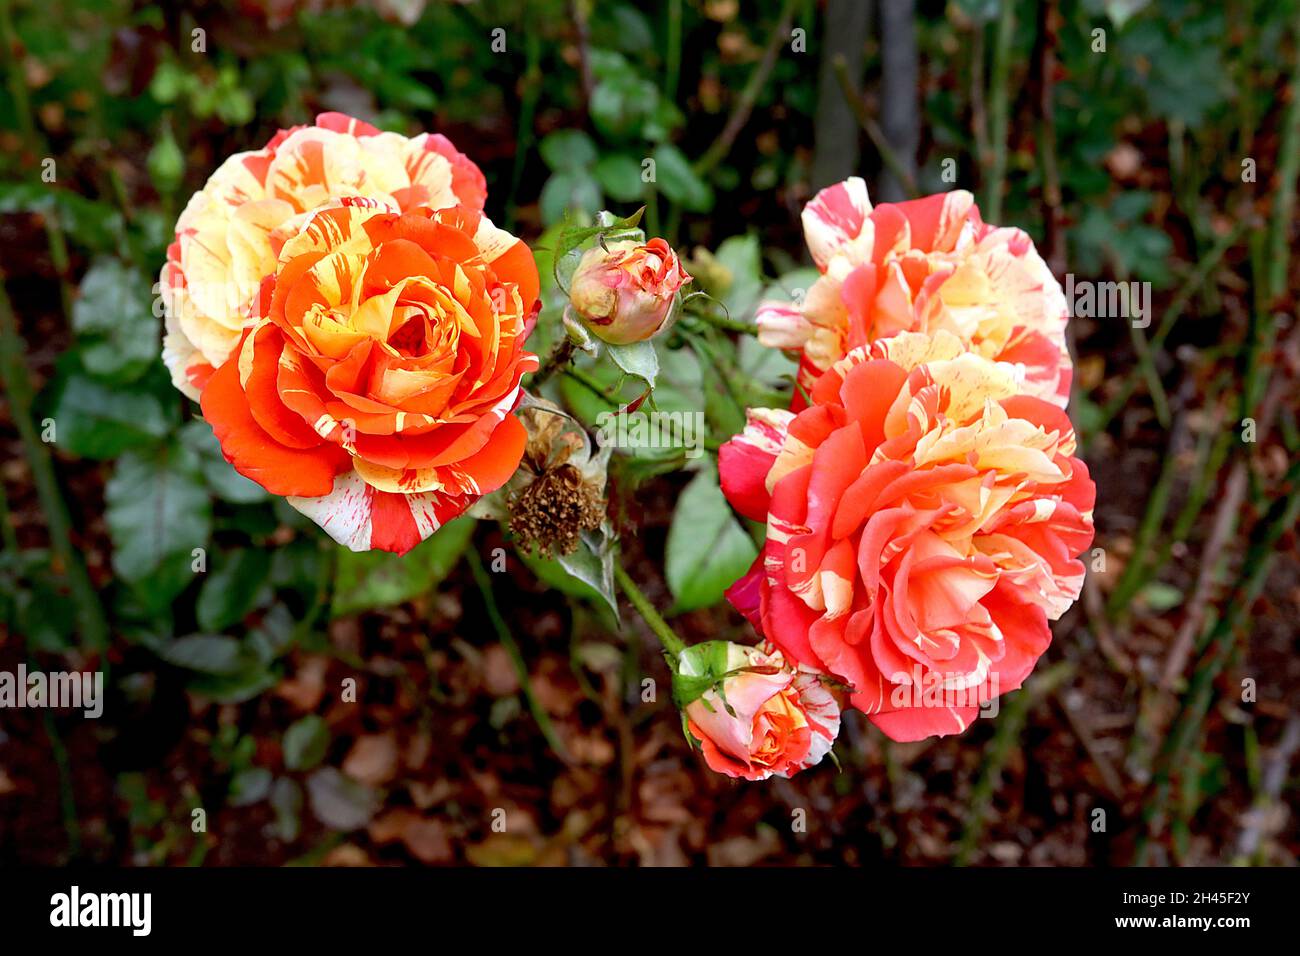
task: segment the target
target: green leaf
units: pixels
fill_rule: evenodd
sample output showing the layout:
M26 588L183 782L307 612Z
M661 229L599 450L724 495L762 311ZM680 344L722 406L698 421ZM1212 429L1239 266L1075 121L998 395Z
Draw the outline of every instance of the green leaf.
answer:
M548 226L559 221L570 211L578 211L593 214L601 208L602 196L600 186L589 171L585 169L560 171L552 175L543 188L539 203L543 223Z
M619 610L614 591L613 564L615 559L614 538L607 521L597 532L582 531L578 548L570 554L556 557L559 565L572 577L596 591L613 613L616 621L619 620Z
M739 384L744 386L743 404L747 407L787 404L791 381L797 372L797 359L783 350L764 347L754 336L742 336L739 342L738 354ZM777 392L781 393L780 399L773 401Z
M293 842L299 835L301 824L301 811L303 803L302 787L292 778L282 777L276 780L271 789L270 796L270 803L276 813L275 832L285 842Z
M253 548L239 550L218 562L216 568L209 572L199 593L196 610L199 627L209 631L221 631L239 622L256 604L260 595L268 590L268 578L271 566L271 553L265 550Z
M710 468L697 474L678 498L668 536L665 565L667 581L675 598L674 613L716 604L723 598L724 591L747 571L757 553L754 543L733 515L719 486L716 473Z
M283 751L285 766L291 770L308 770L316 766L324 759L330 743L330 735L328 727L323 718L314 714L309 714L292 723L286 730L283 736Z
M78 337L82 364L92 375L120 382L134 381L158 358L160 347L159 322L152 311L151 282L139 272L128 268L115 258L102 258L95 262L85 276L72 307L72 325Z
M229 800L232 805L240 807L254 804L266 798L270 792L273 776L270 770L260 767L252 767L240 771L232 777L229 788Z
M199 675L188 683L189 690L198 695L210 698L219 703L242 703L259 696L280 683L283 676L276 670L266 668L255 662L231 675Z
M757 236L753 234L729 238L720 244L715 254L716 261L726 268L729 274L729 282L719 298L727 308L730 318L737 321L750 321L763 291L760 243Z
M596 128L603 136L612 141L625 141L645 131L658 112L661 98L655 84L639 76L619 54L608 53L599 67L593 57L593 71L600 79L592 93L588 111Z
M24 182L0 184L0 214L17 212L34 213L53 219L66 232L77 237L78 243L94 251L105 252L120 248L123 230L121 215L110 204L87 199L70 190L42 183Z
M232 675L238 673L246 664L241 643L236 638L218 635L195 634L173 640L162 645L159 649L159 656L169 663L191 670L214 675Z
M1147 608L1156 613L1161 613L1180 606L1184 601L1184 593L1176 587L1157 581L1151 581L1139 592L1139 599Z
M556 558L545 558L524 550L517 550L517 555L542 584L569 596L592 603L599 604L605 600L600 591L596 588L571 575Z
M623 345L607 344L608 352L615 363L626 373L640 377L653 389L659 370L659 364L656 348L651 340Z
M185 424L181 431L181 441L198 455L201 471L208 486L218 498L236 504L251 504L263 502L269 498L268 493L258 484L238 473L222 454L220 446L209 423L196 419Z
M171 426L171 420L161 401L149 392L116 389L78 372L72 372L59 386L50 415L56 427L55 441L58 447L76 456L103 460L116 457L129 449L155 444L166 436Z
M475 523L473 518L463 517L450 522L406 555L401 557L381 551L357 552L341 551L337 562L332 616L339 617L365 610L392 606L429 592L440 583L459 561L473 534Z
M155 186L160 194L167 195L176 191L183 177L185 166L184 157L176 142L169 122L165 122L159 135L146 160L146 167Z
M278 603L269 609L258 626L248 634L245 640L246 649L262 664L268 664L289 650L295 636L295 620L285 605Z
M131 451L120 458L106 488L106 520L114 547L112 565L117 574L128 582L139 583L163 570L167 586L183 585L190 572L193 549L207 546L212 526L211 501L202 480L194 453L180 444L145 455Z
M598 153L595 145L586 133L576 129L561 129L547 135L539 144L539 151L543 160L553 172L564 172L588 168L596 162Z
M606 194L614 199L623 202L630 202L640 199L645 193L645 184L642 179L642 169L641 162L632 156L621 154L611 154L600 159L594 169L595 177Z
M695 171L690 162L678 148L670 144L660 144L653 152L656 181L661 192L671 201L692 212L709 212L715 203L712 189Z

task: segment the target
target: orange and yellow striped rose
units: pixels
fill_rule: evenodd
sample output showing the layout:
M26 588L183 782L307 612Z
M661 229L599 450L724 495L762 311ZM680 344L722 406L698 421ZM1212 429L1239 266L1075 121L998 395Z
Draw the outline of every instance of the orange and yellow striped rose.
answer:
M404 553L511 476L520 462L527 435L512 411L521 399L521 377L538 366L523 344L536 313L540 283L532 255L523 242L498 229L472 207L377 212L355 201L317 211L297 234L287 238L253 308L255 321L203 388L201 404L227 458L238 471L289 502L349 548Z
M380 130L338 112L318 115L315 125L280 131L264 148L234 155L223 163L181 213L160 279L166 322L164 358L177 388L195 400L214 369L222 364L240 341L263 278L273 271L284 241L296 234L315 210L343 199L366 199L379 208L401 211L418 207L438 209L459 205L481 212L486 196L485 180L479 169L442 135L426 134L411 138Z

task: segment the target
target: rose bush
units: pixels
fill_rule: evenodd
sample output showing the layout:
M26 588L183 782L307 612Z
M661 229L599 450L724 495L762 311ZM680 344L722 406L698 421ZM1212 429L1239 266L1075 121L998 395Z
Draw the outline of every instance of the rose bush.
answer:
M163 357L177 388L195 400L214 369L224 363L241 338L263 278L274 270L279 251L316 209L342 198L364 197L380 207L400 211L422 206L437 209L460 205L481 212L486 196L485 180L478 168L442 135L426 134L411 138L385 131L337 112L318 115L315 125L279 131L262 149L236 154L222 164L199 192L192 196L178 220L160 279L166 322Z
M1063 411L1051 402L1023 393L1023 369L966 351L958 336L942 331L932 335L904 332L849 352L815 380L810 406L797 412L751 408L746 428L719 451L722 488L737 511L768 526L766 541L752 568L727 596L773 644L799 664L840 676L853 688L850 701L894 740L913 740L965 730L983 701L1019 687L1051 640L1048 619L1056 619L1078 596L1085 568L1075 557L1091 544L1094 485L1075 451L1075 432ZM946 693L936 706L921 694L933 683Z
M518 466L527 440L523 426L511 413L521 398L520 378L538 364L523 344L537 310L539 282L531 250L469 207L379 213L351 203L315 212L298 234L286 240L254 306L256 322L203 388L201 404L227 458L240 473L282 496L351 550L380 549L403 554L480 497L504 484Z
M864 181L856 177L819 191L802 214L807 245L821 274L800 302L764 302L757 313L761 342L771 347L801 350L799 385L808 392L817 378L850 350L905 331L949 331L978 355L1024 368L1023 391L1064 407L1069 394L1071 367L1064 334L1068 316L1064 293L1023 230L983 224L971 195L962 189L905 202L871 206Z

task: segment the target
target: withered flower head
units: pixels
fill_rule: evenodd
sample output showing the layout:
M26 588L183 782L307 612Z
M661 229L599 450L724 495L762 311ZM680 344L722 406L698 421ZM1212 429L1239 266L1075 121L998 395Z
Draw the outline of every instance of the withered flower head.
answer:
M508 526L523 548L549 557L571 554L578 548L581 532L598 530L606 516L605 488L609 448L593 452L591 440L580 424L551 402L531 397L517 415L527 430L528 438L520 468L502 491Z
M604 517L605 503L601 495L602 489L586 481L578 467L566 462L541 473L511 501L509 527L524 547L547 557L572 553L578 547L580 531L598 529Z

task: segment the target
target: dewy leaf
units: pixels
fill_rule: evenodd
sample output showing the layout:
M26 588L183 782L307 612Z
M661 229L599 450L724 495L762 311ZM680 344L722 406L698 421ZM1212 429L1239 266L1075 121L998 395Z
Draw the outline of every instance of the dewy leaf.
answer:
M324 759L330 743L330 733L325 721L319 715L309 714L292 723L286 730L283 736L283 753L286 768L290 770L308 770L316 766Z
M757 554L754 543L733 515L720 489L716 472L709 468L698 473L679 497L668 535L665 566L667 581L676 600L673 611L680 612L710 605L721 600L726 589L746 572Z
M579 548L574 553L557 557L558 563L568 574L597 591L618 620L619 614L617 600L614 592L613 563L616 559L615 538L607 520L596 532L582 531Z
M192 550L207 547L212 525L212 503L201 478L196 455L180 444L145 455L131 451L121 457L106 487L106 519L114 547L112 565L117 574L128 582L139 583L162 569L168 582L181 581L191 573Z
M472 518L464 517L448 523L410 553L401 557L381 551L360 552L340 551L336 568L334 596L331 613L335 618L369 609L392 606L428 592L439 584L459 561L473 534L475 522Z
M142 273L129 269L115 258L102 258L95 261L85 276L72 309L72 324L78 338L83 366L94 376L122 382L135 381L157 358L160 346L159 335L160 323L152 313L151 283Z
M607 348L612 359L623 371L642 378L654 389L659 369L659 361L653 342L648 340L624 345L607 344Z

